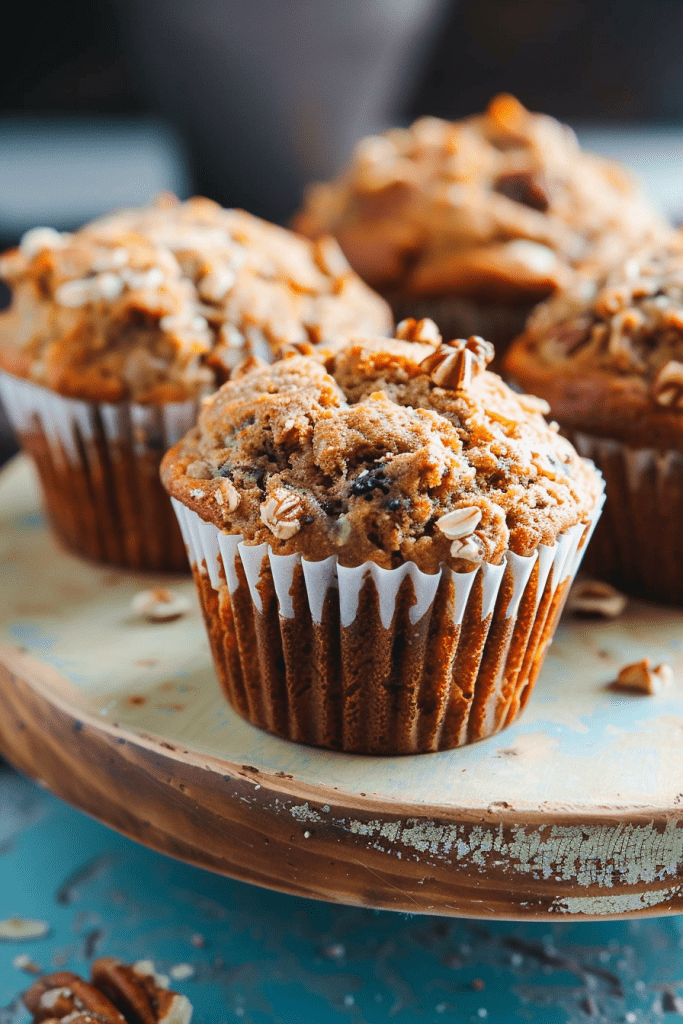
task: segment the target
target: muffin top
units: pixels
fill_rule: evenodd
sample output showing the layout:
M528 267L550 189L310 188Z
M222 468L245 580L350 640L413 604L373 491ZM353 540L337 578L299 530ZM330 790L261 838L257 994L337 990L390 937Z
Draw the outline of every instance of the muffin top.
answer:
M335 241L327 238L311 243L240 210L227 210L202 197L183 202L165 195L148 207L119 211L90 223L70 236L43 227L27 232L18 248L3 256L0 272L13 289L13 304L0 317L0 367L67 396L102 402L129 400L144 403L182 401L213 389L227 378L234 366L252 353L270 360L284 346L325 344L353 330L382 334L392 329L388 306L353 273Z
M683 448L683 240L674 235L667 245L644 248L596 283L589 280L564 293L560 293L536 308L524 334L515 342L505 361L509 372L518 383L545 397L562 425L635 444Z
M293 355L274 365L246 366L204 403L197 426L165 456L161 477L170 494L229 534L242 534L249 545L267 542L278 555L297 552L314 561L336 554L341 564L352 567L369 560L389 569L409 560L431 574L444 563L459 571L470 571L483 561L499 564L507 548L527 556L541 543L552 545L559 534L588 517L601 486L597 474L541 416L547 405L532 397L514 394L496 375L484 369L494 353L488 343L477 337L443 344L432 321L408 321L400 325L397 340L365 339L351 342L329 357Z
M538 300L570 282L574 267L580 264L611 265L630 247L666 229L664 225L640 197L631 180L618 165L582 151L572 131L549 116L529 113L513 96L502 95L493 99L484 114L453 123L431 117L419 119L409 129L397 129L361 140L347 169L333 183L311 185L293 227L310 238L333 233L353 266L364 279L386 293L421 296L458 295L485 301L521 303Z

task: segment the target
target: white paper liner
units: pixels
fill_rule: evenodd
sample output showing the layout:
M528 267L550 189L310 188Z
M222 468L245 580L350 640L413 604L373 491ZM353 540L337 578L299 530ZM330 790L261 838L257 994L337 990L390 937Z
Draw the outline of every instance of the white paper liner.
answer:
M323 742L308 733L302 715L299 682L288 674L285 688L293 688L289 727L274 721L274 700L283 707L283 682L276 682L269 659L277 658L277 615L263 607L262 591L267 576L273 584L265 590L274 596L284 638L296 618L295 601L305 600L313 627L322 629L323 642L330 635L323 623L326 599L331 589L338 591L339 625L351 631L363 628L364 619L358 617L361 592L369 577L373 580L381 626L387 637L396 636L401 585L409 576L415 599L406 616L425 644L426 630L442 627L445 612L450 637L462 635L471 656L487 662L485 681L479 698L467 652L463 671L476 690L471 708L476 718L472 736L466 715L457 736L442 737L446 711L438 712L442 723L429 740L431 747L420 746L419 723L416 718L400 752L442 748L438 744L459 745L494 732L516 715L540 663L559 608L558 589L566 594L602 509L601 495L588 522L569 528L552 546L542 545L528 558L508 551L500 566L485 564L467 573L457 573L444 565L436 574L425 574L412 562L388 571L369 561L353 569L339 565L336 555L317 562L305 560L299 554L277 555L268 544L246 545L241 535L228 535L177 500L172 500L193 567L206 582L199 589L219 592L219 607L232 606L232 615L251 617L237 591L241 580L246 580L253 609L262 617L254 623L259 639L247 640L242 617L241 641L227 640L233 626L217 625L212 641L219 644L217 656L222 663L228 649L240 659L241 695L242 713L251 718L247 704L251 698L263 705L255 717L256 723L288 736L310 742ZM328 688L339 675L329 663L317 662L321 679L331 669L330 679L323 683L320 699L329 701ZM441 593L451 595L443 605L434 605L440 585L448 577L449 587ZM518 614L533 573L535 586L524 601L524 616L517 632ZM477 614L482 624L481 631L461 632L466 616L471 630ZM495 625L495 636L491 650L486 645ZM357 671L347 662L338 672ZM265 699L249 697L248 691L262 693ZM476 605L470 605L476 580ZM505 581L505 597L497 605ZM441 610L438 620L433 618L436 606ZM414 688L414 675L407 681ZM367 699L377 699L373 690Z
M493 612L506 567L511 569L514 585L513 592L506 608L506 618L515 616L535 563L539 560L538 601L552 570L552 592L569 577L573 577L600 514L603 501L599 501L591 517L586 542L579 551L579 543L586 530L586 524L578 524L559 537L554 546L541 545L531 556L521 556L508 551L500 565L485 563L471 572L457 573L445 566L435 574L424 574L414 563L408 562L395 569L385 569L370 561L351 569L338 564L336 555L319 562L308 561L297 554L283 556L275 554L268 544L246 545L241 535L227 535L176 499L171 498L189 554L190 561L202 573L207 572L215 591L222 586L221 569L231 594L238 586L236 560L241 561L254 604L260 613L263 609L258 587L264 559L268 558L278 599L279 613L284 618L293 618L294 611L290 593L296 566L301 563L312 620L320 624L326 594L330 587L338 588L341 621L343 626L349 626L355 620L360 590L367 576L372 576L379 594L381 623L388 629L393 618L396 595L405 576L410 575L417 599L410 612L411 623L416 624L431 606L443 571L451 574L455 585L454 624L461 624L473 582L480 571L483 575L482 620Z
M43 387L0 371L0 396L10 423L17 434L32 431L38 422L54 451L52 456L59 462L65 457L72 466L80 466L82 459L77 437L89 441L95 434L98 415L108 442L130 444L136 452L145 452L151 445L166 450L176 444L195 423L200 403L194 400L160 405L146 405L124 402L114 404L89 402L63 397Z
M598 528L587 558L586 570L592 574L610 581L622 589L639 596L675 604L683 604L683 531L680 526L683 519L683 453L675 450L662 451L652 448L633 448L614 439L606 439L583 433L570 434L570 440L582 455L594 461L606 480L607 498L604 517Z
M195 423L199 408L198 400L158 405L95 403L63 397L43 387L0 370L0 396L14 432L34 457L43 483L47 509L56 532L71 549L96 560L139 569L183 571L187 565L174 518L159 479L157 467L164 452L176 443Z

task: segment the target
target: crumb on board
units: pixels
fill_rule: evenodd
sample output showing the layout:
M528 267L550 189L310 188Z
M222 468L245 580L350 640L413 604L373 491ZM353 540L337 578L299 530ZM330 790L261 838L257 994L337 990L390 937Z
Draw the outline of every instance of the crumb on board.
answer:
M624 666L618 674L617 679L610 684L613 689L646 695L656 695L666 686L670 685L673 679L672 667L664 663L654 667L650 666L649 659L645 658L641 661Z
M131 601L131 607L134 613L154 622L165 622L174 620L188 613L190 609L190 602L183 596L165 588L152 588L136 594Z
M571 588L567 601L567 610L571 613L582 616L598 617L612 619L622 614L627 606L628 600L626 596L609 584L598 580L586 579L578 579Z
M38 975L42 973L42 968L32 961L26 953L17 955L13 959L12 964L15 969L23 971L29 974Z
M0 940L9 941L18 941L30 939L37 939L45 937L51 931L48 922L26 918L16 917L0 921Z

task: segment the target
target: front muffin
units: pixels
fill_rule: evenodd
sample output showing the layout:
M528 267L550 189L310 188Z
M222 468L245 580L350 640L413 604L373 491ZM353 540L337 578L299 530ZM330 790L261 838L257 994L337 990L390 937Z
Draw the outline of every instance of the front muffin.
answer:
M667 245L640 250L599 283L589 282L538 307L523 334L508 352L507 370L520 385L547 399L553 415L583 454L594 460L605 476L607 491L606 509L587 558L591 571L638 595L678 604L683 603L683 535L680 526L683 509L683 243L673 236Z
M197 427L162 460L162 477L176 507L195 571L219 678L233 707L250 721L284 737L342 750L375 753L405 753L445 749L487 736L510 722L524 703L538 670L601 497L600 478L542 419L535 399L517 396L485 368L493 349L479 338L443 345L432 324L403 323L399 340L374 339L349 344L328 359L327 370L316 357L293 356L276 365L248 368L205 402Z
M397 129L360 141L349 165L336 181L309 187L304 207L295 220L295 228L307 236L334 235L357 272L391 301L397 320L408 313L433 316L446 336L474 331L487 335L499 351L522 327L534 304L572 281L577 265L609 266L631 247L666 230L656 213L645 205L626 173L615 164L582 151L572 131L548 116L530 113L512 96L494 98L484 113L455 123L424 117L407 129Z
M313 245L241 211L225 210L206 199L181 203L169 196L146 208L120 211L67 235L46 228L29 231L18 249L5 255L0 270L13 289L13 304L0 318L0 391L18 436L39 467L48 510L57 533L72 549L101 561L147 569L183 569L187 562L174 515L157 479L160 456L195 423L199 400L227 379L233 367L251 354L274 359L285 346L331 345L349 330L389 331L391 322L388 306L354 275L331 238Z

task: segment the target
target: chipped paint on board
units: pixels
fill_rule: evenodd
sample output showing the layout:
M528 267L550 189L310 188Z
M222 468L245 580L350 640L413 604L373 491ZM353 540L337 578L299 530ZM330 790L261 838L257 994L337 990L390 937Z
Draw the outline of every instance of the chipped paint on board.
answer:
M675 886L667 889L636 893L627 893L618 895L566 897L556 899L550 909L562 913L579 914L595 916L614 915L635 912L656 906L673 898L680 890L682 886Z
M449 864L469 865L483 871L494 868L585 887L611 888L615 885L651 884L678 875L683 859L683 829L673 820L661 831L652 823L640 825L545 826L537 829L514 826L505 831L502 823L494 827L438 824L432 821L392 821L331 818L328 822L346 833L376 840L370 845L381 852L398 857L401 851L394 846L410 847L416 854L438 859ZM561 912L607 914L643 909L668 899L680 890L678 886L669 889L621 896L587 897L557 900L554 909ZM306 804L290 807L290 814L299 821L324 821L320 813Z

